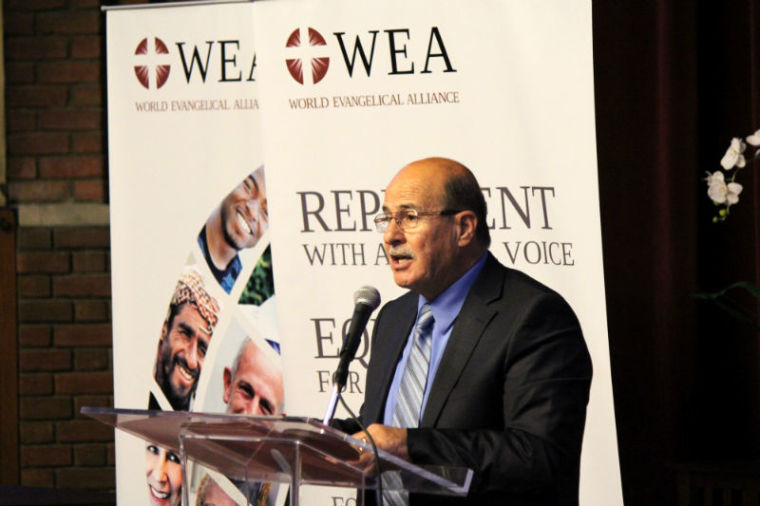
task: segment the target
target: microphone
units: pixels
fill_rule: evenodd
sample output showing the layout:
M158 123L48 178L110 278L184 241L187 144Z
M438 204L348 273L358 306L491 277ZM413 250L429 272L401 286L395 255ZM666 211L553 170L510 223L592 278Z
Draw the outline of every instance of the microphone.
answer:
M354 293L355 306L353 315L339 355L339 363L333 375L333 390L323 422L326 426L334 415L339 395L345 387L350 363L354 358L371 313L380 305L381 300L379 292L373 286L363 286Z
M380 305L381 300L379 292L374 287L368 286L363 286L354 293L354 299L355 307L349 328L339 355L339 363L333 375L333 384L338 386L340 392L346 386L349 364L354 358L370 316L373 311Z

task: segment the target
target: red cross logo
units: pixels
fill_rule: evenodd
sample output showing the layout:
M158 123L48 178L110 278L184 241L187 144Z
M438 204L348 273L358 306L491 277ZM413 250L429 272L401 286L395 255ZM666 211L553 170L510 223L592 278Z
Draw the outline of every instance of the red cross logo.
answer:
M134 66L134 71L139 82L147 89L151 89L151 80L154 88L161 88L166 82L169 76L171 66L167 63L169 51L165 43L157 37L152 38L145 38L141 40L136 49L134 54L140 57L140 61L142 64ZM155 72L150 72L153 67Z
M323 46L326 46L326 42L323 36L310 26L307 30L308 34L308 42L304 44L301 43L301 37L302 29L298 28L293 31L288 38L286 44L286 48L292 48L292 53L297 51L298 57L286 59L286 65L291 76L300 84L304 84L304 66L310 66L311 72L307 73L311 79L312 84L315 84L322 80L326 74L329 67L329 57L323 56Z

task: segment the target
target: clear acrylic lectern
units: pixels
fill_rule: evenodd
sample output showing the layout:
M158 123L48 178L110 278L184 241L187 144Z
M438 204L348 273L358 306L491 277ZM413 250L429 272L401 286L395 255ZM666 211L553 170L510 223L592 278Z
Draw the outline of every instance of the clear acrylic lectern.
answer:
M300 504L299 490L301 485L320 485L356 488L360 491L377 488L377 477L365 475L355 464L361 451L373 451L370 445L328 426L315 419L278 416L254 416L211 414L194 412L158 411L96 408L84 407L82 413L114 427L178 453L183 463L183 474L187 472L187 460L191 459L238 482L277 482L291 484L290 504L296 506ZM468 491L472 477L472 469L437 466L416 466L380 450L379 455L382 472L393 471L399 479L389 481L410 492L446 495L464 496ZM188 506L188 488L183 486L183 505ZM384 489L390 487L383 480ZM183 482L188 483L186 473Z

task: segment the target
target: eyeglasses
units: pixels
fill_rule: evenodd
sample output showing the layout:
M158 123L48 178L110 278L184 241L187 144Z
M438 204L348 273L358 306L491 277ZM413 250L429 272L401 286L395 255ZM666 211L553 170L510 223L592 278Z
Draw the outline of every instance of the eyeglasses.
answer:
M391 220L394 220L401 231L407 232L415 229L420 221L420 217L427 216L451 216L461 211L459 210L447 209L439 211L419 211L415 209L404 209L394 213L383 213L375 216L374 221L377 231L383 233L386 231Z

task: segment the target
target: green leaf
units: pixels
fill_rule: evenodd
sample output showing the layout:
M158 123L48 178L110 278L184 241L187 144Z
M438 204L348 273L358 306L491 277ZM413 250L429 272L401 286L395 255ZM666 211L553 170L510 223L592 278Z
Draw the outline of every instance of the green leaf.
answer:
M728 292L737 290L741 290L748 293L756 298L760 298L760 287L745 281L740 281L730 285L723 289L715 292L699 292L695 294L696 298L709 301L713 303L726 312L733 318L752 327L758 332L760 332L760 325L758 325L758 315L754 309L748 309L744 307L732 298L728 296Z

